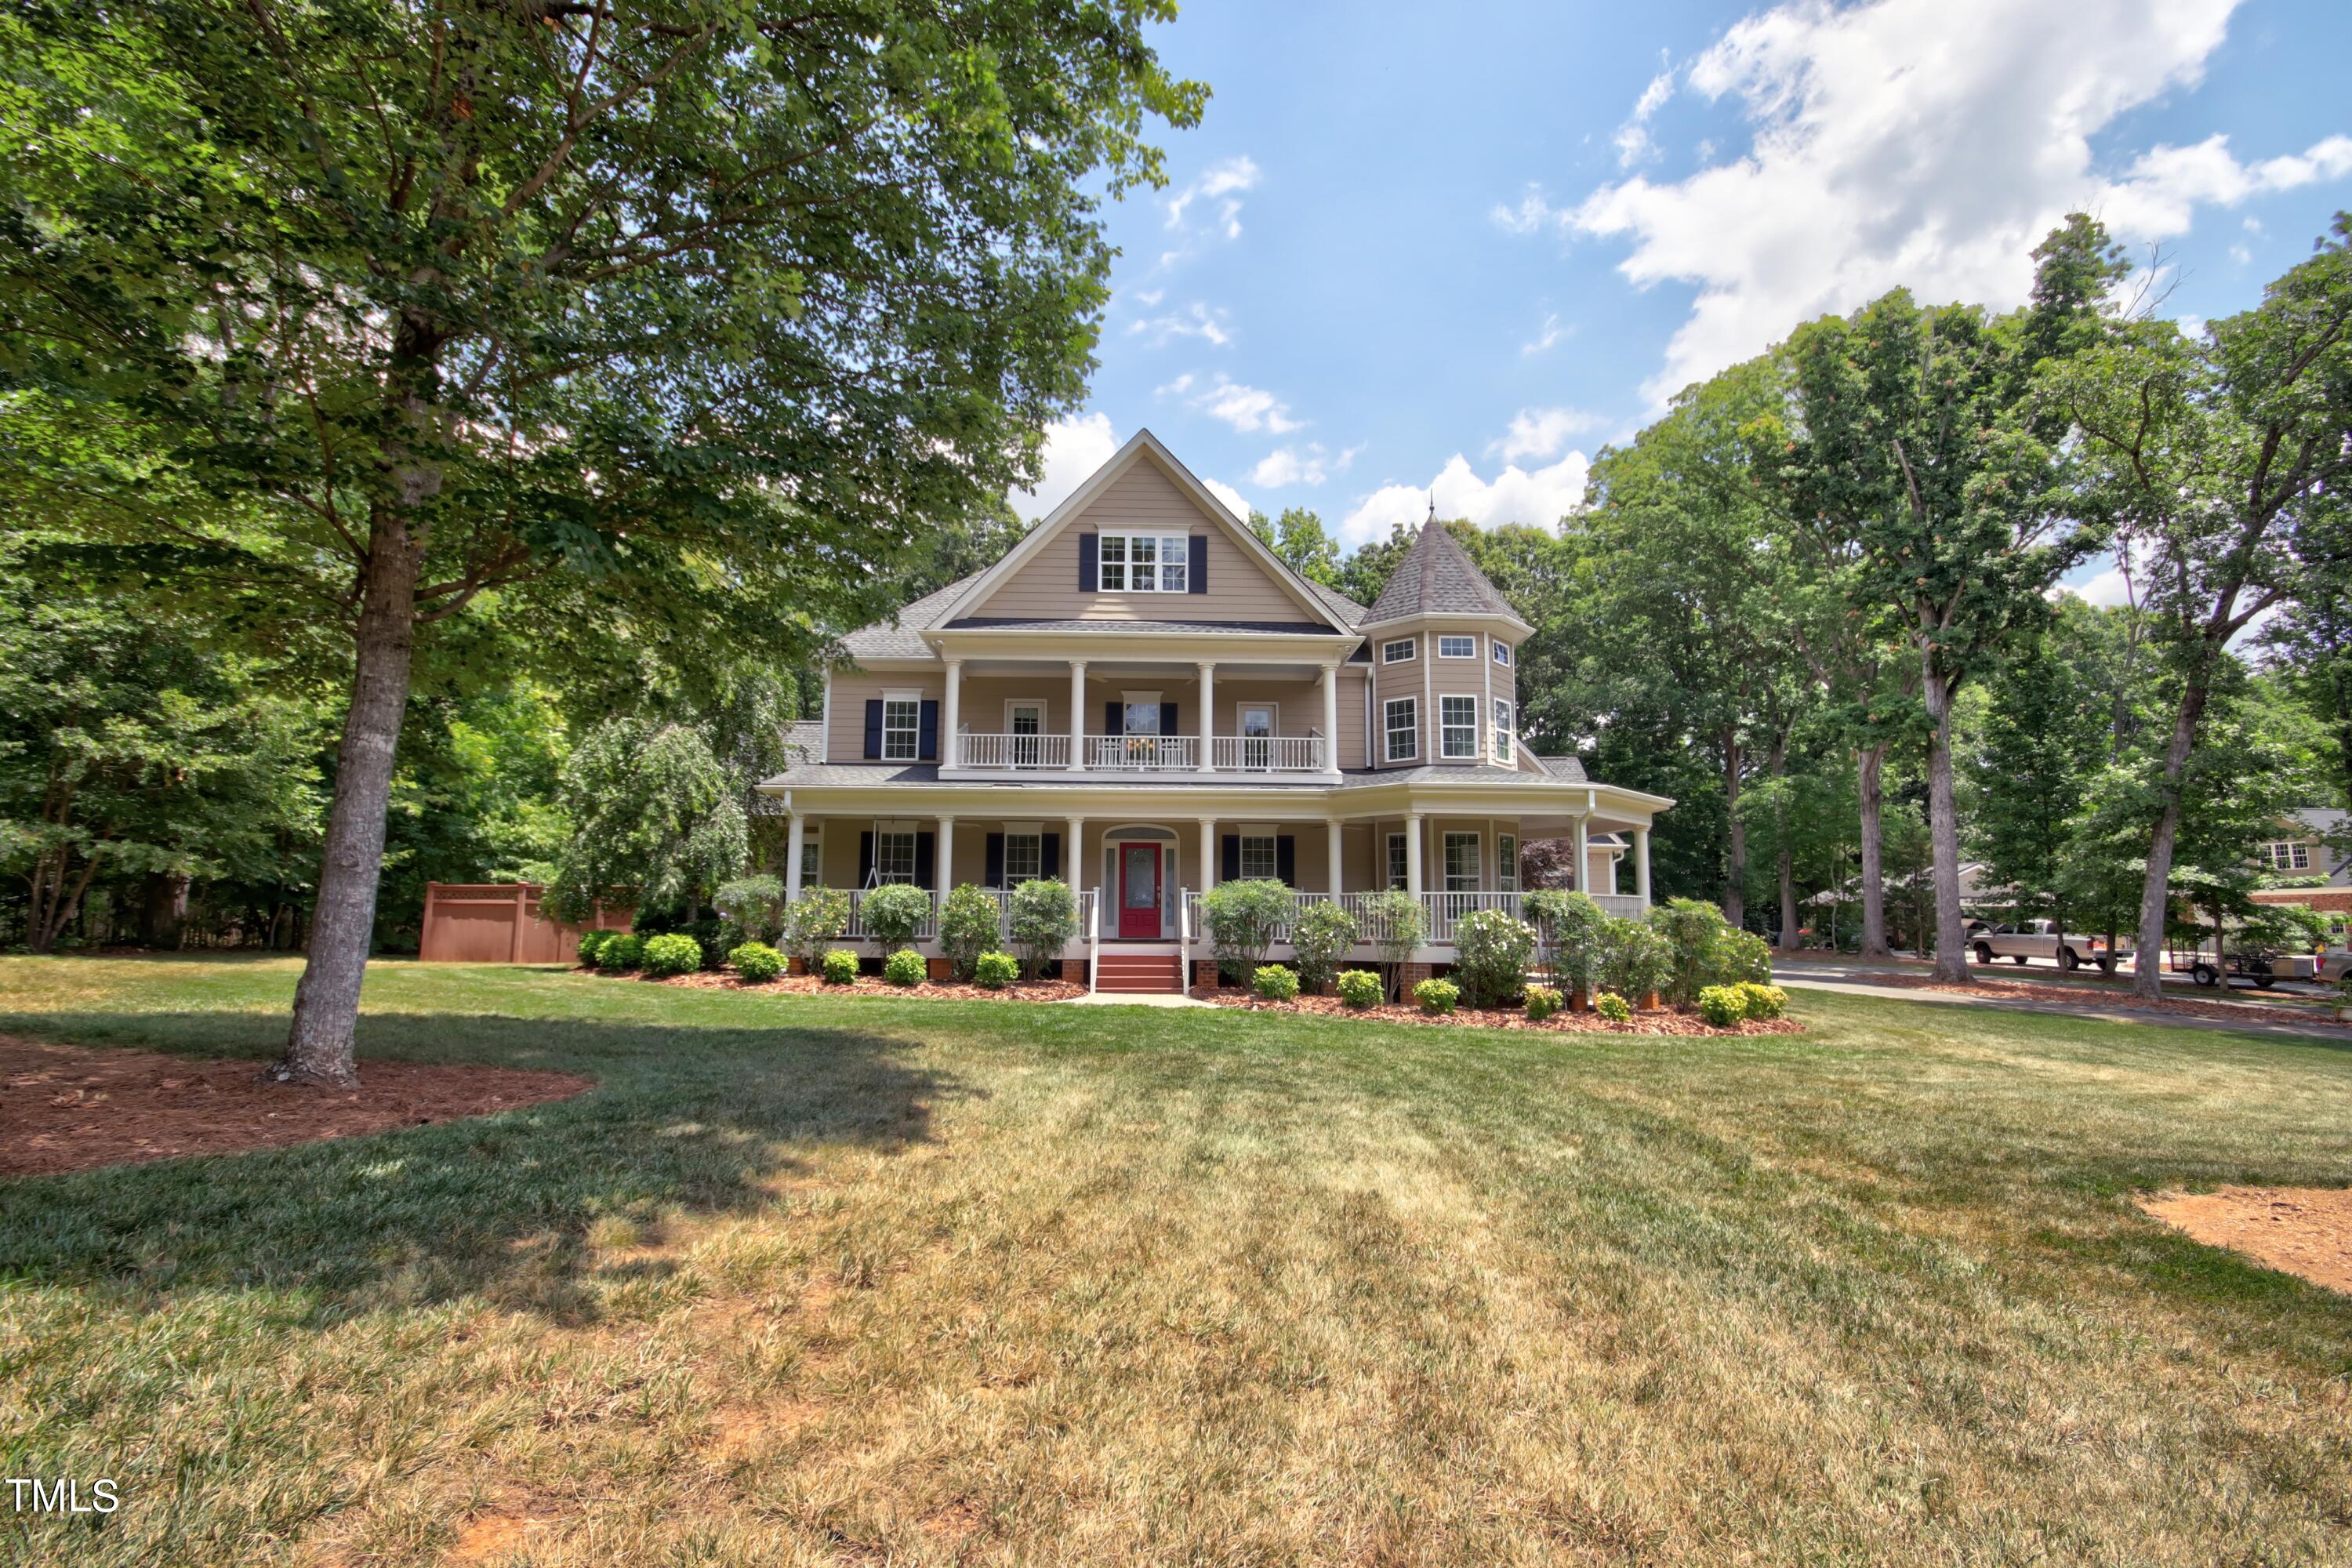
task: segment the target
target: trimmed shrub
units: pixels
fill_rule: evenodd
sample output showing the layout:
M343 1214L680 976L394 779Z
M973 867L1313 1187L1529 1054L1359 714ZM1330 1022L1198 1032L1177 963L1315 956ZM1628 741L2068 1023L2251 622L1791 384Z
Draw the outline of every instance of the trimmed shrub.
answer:
M1711 1026L1721 1028L1736 1026L1747 1017L1745 999L1735 986L1710 985L1700 989L1696 996L1696 1005L1701 1016Z
M828 947L845 932L852 906L846 890L828 888L806 888L784 910L782 946L789 955L800 959L805 970L814 974L824 969Z
M1292 925L1292 940L1296 952L1298 977L1303 986L1318 992L1331 983L1341 959L1358 939L1361 930L1354 915L1344 905L1329 900L1312 903L1300 911Z
M884 977L890 984L903 988L910 988L922 983L928 976L927 965L922 955L912 948L900 948L889 955L884 965Z
M1770 978L1769 947L1762 937L1742 929L1727 926L1716 942L1710 945L1704 963L1704 978L1710 984L1727 986L1768 984Z
M1020 964L1013 955L1001 952L986 952L978 955L973 964L973 981L981 987L991 990L1004 989L1019 977Z
M642 958L646 940L631 932L611 932L597 952L597 966L600 971L625 971L636 968Z
M1494 1007L1516 1000L1524 990L1527 971L1535 955L1536 937L1532 927L1502 910L1480 910L1457 919L1453 929L1457 955L1454 972L1465 1002L1474 1007Z
M598 966L598 957L600 951L612 932L602 930L592 930L581 933L577 949L578 961L582 965L592 969Z
M966 981L972 976L974 963L981 953L994 947L999 938L1000 909L993 895L974 884L960 884L952 888L941 910L939 930L941 947L953 978Z
M681 931L653 936L643 944L642 967L649 974L667 976L690 973L699 969L702 960L702 946L695 937Z
M1401 997L1402 967L1425 940L1427 930L1426 908L1420 899L1399 888L1376 892L1365 904L1365 922L1380 953L1388 983L1387 994Z
M1559 984L1590 992L1598 984L1605 950L1604 934L1609 916L1585 893L1558 889L1537 889L1523 897L1523 910L1537 931L1544 964Z
M1423 1013L1433 1015L1450 1015L1454 1009L1460 995L1459 988L1453 982L1440 978L1431 978L1416 984L1413 990L1414 998Z
M1623 997L1613 993L1603 991L1595 997L1593 1005L1595 1013L1606 1021L1615 1024L1629 1023L1633 1016L1633 1007Z
M1745 1016L1749 1019L1761 1020L1778 1019L1785 1015L1788 998L1785 990L1774 984L1744 982L1731 987L1741 996Z
M1344 1005L1351 1008L1361 1009L1372 1007L1380 1003L1385 995L1385 985L1381 976L1370 971L1350 970L1339 974L1336 981L1336 989Z
M1219 884L1202 895L1201 907L1222 981L1235 984L1263 965L1278 931L1298 912L1288 885L1273 879L1240 879Z
M887 949L900 948L911 941L932 915L931 895L924 889L907 883L891 883L873 888L864 894L859 911L866 934Z
M1599 983L1622 998L1664 990L1674 973L1675 949L1668 936L1639 921L1612 918L1607 921L1602 932Z
M1671 1003L1689 1005L1701 988L1712 983L1711 960L1728 929L1719 908L1704 900L1685 898L1673 900L1648 911L1648 926L1669 944L1670 952L1666 976L1657 986Z
M730 962L740 979L748 983L763 984L773 981L784 971L785 957L771 945L757 942L748 942L738 946L730 952Z
M1299 977L1294 971L1285 966L1269 964L1258 967L1255 972L1253 979L1254 989L1261 998L1271 1001L1288 1001L1296 999L1300 990Z
M786 900L784 886L777 877L762 873L736 879L721 885L712 896L712 904L740 929L745 942L765 944L782 931Z
M1557 1014L1564 1003L1561 993L1554 987L1538 984L1528 986L1526 993L1526 1014L1531 1022L1541 1022Z
M848 949L832 949L824 953L821 960L821 970L824 982L830 984L846 985L854 984L858 975L859 961L856 952Z
M1057 959L1066 944L1078 935L1077 900L1068 884L1055 879L1043 879L1022 883L1013 890L1008 901L1010 936L1021 962L1022 975L1026 981L1038 978L1046 963Z

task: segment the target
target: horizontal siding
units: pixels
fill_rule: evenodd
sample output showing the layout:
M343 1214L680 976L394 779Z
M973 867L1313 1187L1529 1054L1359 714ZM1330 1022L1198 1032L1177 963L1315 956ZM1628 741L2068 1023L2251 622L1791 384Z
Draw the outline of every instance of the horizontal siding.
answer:
M837 763L863 759L865 705L867 700L881 697L887 691L914 690L929 699L944 697L944 673L920 672L884 674L836 670L831 678L831 709L827 731L828 759Z

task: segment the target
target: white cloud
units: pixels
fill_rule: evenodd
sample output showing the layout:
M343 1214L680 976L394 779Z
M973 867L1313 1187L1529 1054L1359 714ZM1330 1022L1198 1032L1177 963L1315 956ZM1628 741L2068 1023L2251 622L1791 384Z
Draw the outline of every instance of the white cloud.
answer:
M1804 319L1852 308L1901 283L1927 300L1968 300L2000 306L2021 300L2031 281L2030 248L2070 209L2099 212L2121 238L2149 241L2182 233L2198 204L2227 204L2352 172L2352 138L2330 137L2301 154L2241 164L2219 136L2189 148L2156 147L2112 179L2095 165L2091 139L2127 110L2199 79L2239 0L1883 0L1847 7L1801 0L1744 18L1681 72L1692 91L1737 100L1752 132L1748 151L1669 183L1636 176L1601 186L1571 208L1553 207L1538 190L1490 215L1506 230L1627 238L1622 273L1640 288L1672 279L1696 285L1698 297L1646 391L1654 401L1766 347Z
M1134 320L1127 329L1130 335L1146 336L1149 346L1161 346L1178 337L1201 338L1215 347L1230 343L1229 313L1224 308L1207 306L1196 300L1183 311L1172 311L1157 317Z
M1556 463L1529 471L1511 464L1491 480L1479 478L1465 457L1456 453L1427 486L1387 485L1367 496L1339 526L1338 536L1344 548L1385 536L1394 522L1417 523L1427 515L1433 494L1438 517L1465 517L1484 528L1519 521L1549 528L1581 505L1590 461L1582 451L1571 451Z
M1301 422L1290 417L1287 405L1267 391L1231 381L1221 374L1192 401L1193 407L1226 424L1238 434L1252 434L1263 431L1279 436L1303 428Z
M1646 125L1649 120L1672 96L1675 87L1674 73L1670 70L1661 70L1647 85L1628 119L1619 129L1613 140L1620 154L1620 166L1627 168L1655 154Z
M1107 415L1095 412L1055 422L1046 427L1042 479L1035 491L1013 491L1009 498L1018 514L1030 522L1043 517L1071 494L1117 451L1120 443Z
M1343 453L1336 464L1328 460L1324 447L1318 443L1308 443L1298 446L1281 447L1271 452L1255 466L1251 476L1253 483L1265 489L1297 484L1319 487L1335 468L1344 469L1360 448L1352 448Z
M1235 488L1216 479L1204 478L1202 481L1204 487L1224 503L1237 520L1245 521L1251 510L1249 503Z
M1487 447L1489 455L1498 455L1507 461L1523 458L1549 458L1559 453L1572 436L1600 428L1604 422L1601 416L1564 407L1523 409L1514 416L1506 434Z
M1521 345L1520 352L1523 355L1531 355L1546 352L1571 331L1573 328L1562 327L1558 313L1549 313L1536 337Z
M1215 206L1214 227L1228 240L1239 237L1242 229L1237 218L1242 205L1238 195L1255 187L1261 174L1258 166L1246 154L1219 162L1165 201L1166 226L1174 229L1185 226L1187 211L1197 201Z
M1157 307L1164 298L1164 289L1155 289L1147 290L1138 290L1133 297L1138 303L1147 308Z

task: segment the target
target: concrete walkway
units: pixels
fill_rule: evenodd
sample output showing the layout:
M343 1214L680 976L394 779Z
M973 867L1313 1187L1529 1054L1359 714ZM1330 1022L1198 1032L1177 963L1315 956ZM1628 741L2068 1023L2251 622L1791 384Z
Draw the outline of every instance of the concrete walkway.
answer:
M1887 982L1870 966L1829 964L1775 959L1773 980L1783 987L1929 1003L1952 1004L1997 1010L2040 1014L2130 1026L2176 1027L2326 1041L2352 1049L2352 1028L2289 1016L2255 1005L2240 1005L2244 1016L2221 1017L2123 1005L2093 996L2075 1004L2033 997L1992 997L1923 989Z
M1135 1005L1151 1007L1208 1007L1215 1005L1185 995L1171 993L1091 993L1069 998L1068 1005Z

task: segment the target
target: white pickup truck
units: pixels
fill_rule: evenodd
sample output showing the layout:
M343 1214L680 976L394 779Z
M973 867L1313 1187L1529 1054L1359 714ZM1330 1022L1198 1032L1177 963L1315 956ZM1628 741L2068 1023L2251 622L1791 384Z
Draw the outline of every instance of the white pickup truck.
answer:
M2021 966L2034 958L2053 960L2062 971L2070 973L2086 963L2111 973L2120 958L2129 956L2129 943L2120 943L2116 952L2110 953L2105 938L2070 931L2062 939L2054 921L2037 920L2013 925L2008 924L1980 928L1970 936L1971 950L1978 964L1990 964L1998 957L2006 957Z

